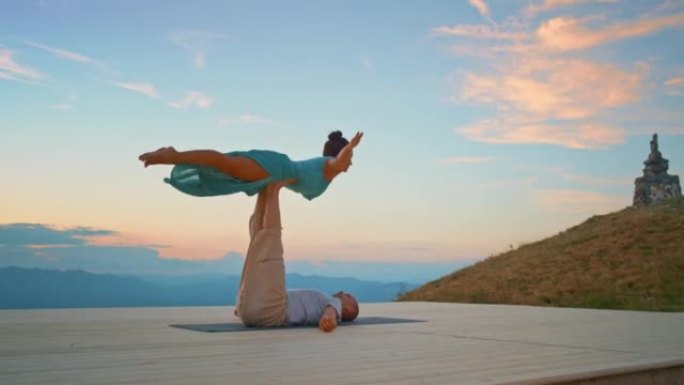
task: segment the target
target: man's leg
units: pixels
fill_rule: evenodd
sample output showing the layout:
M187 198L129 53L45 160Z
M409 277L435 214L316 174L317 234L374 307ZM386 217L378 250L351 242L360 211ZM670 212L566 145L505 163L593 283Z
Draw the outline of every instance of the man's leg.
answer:
M285 270L283 258L283 249L281 237L281 224L279 204L279 193L283 183L268 185L264 190L264 208L263 221L251 240L244 266L238 306L238 312L243 322L249 326L280 326L286 322L287 314L287 294L285 288ZM255 222L254 230L258 227ZM254 228L250 224L250 231Z
M264 187L258 194L253 212L249 220L249 224L250 248L256 234L263 228L264 215L266 203L266 190ZM247 260L244 262L239 287L238 295L236 299L235 315L239 317L239 312L238 310L241 296L242 296L243 285L247 264Z

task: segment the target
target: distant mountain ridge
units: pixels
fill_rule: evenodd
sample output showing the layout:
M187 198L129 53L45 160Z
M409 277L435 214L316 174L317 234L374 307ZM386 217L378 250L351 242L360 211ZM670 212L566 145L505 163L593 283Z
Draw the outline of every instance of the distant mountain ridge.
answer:
M44 224L8 223L0 225L0 268L17 267L32 269L65 270L81 270L96 273L123 275L194 275L220 272L227 275L240 275L244 264L244 255L236 252L228 252L221 257L212 259L182 259L160 257L158 245L99 245L88 237L112 234L112 231L83 228L59 229ZM305 275L319 275L329 277L352 277L366 281L423 283L438 277L445 271L450 271L473 263L478 258L447 261L397 261L389 256L370 256L363 261L324 259L300 259L288 254L287 258L287 272Z
M127 276L108 274L95 274L77 270L53 270L10 267L0 269L0 309L63 308L106 307L190 306L234 305L239 283L239 277L215 274L187 276ZM288 274L286 279L288 288L311 288L330 293L343 290L354 294L360 302L383 302L395 300L399 293L417 287L411 284L364 281L353 278L333 278L295 274Z
M401 296L400 300L482 303L519 304L543 306L601 308L636 310L684 311L684 197L645 207L629 207L617 212L594 217L557 235L487 259L422 286Z

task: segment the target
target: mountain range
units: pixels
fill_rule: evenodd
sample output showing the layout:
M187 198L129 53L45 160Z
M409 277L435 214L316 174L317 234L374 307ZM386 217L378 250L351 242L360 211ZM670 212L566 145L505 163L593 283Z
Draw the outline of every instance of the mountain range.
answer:
M165 275L143 275L139 276L106 274L97 274L79 270L55 270L9 267L0 269L0 309L123 307L171 306L207 306L234 305L239 283L239 276L215 274L202 274L175 276ZM341 290L354 294L360 302L383 302L395 300L400 293L413 289L418 285L398 282L392 283L365 281L353 278L344 278L301 275L296 273L286 275L287 288L310 288L332 293Z

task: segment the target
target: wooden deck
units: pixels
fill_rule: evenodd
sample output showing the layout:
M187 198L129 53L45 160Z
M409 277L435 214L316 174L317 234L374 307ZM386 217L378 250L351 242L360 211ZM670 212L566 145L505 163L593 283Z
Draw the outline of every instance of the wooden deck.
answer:
M0 385L77 384L295 384L299 385L348 384L530 384L572 383L593 384L643 383L684 384L684 313L660 313L486 305L417 303L389 303L385 304L362 304L362 316L379 316L428 320L423 323L348 326L326 335L314 328L307 328L221 333L204 333L168 327L180 323L223 323L235 320L230 307L104 309L0 311Z

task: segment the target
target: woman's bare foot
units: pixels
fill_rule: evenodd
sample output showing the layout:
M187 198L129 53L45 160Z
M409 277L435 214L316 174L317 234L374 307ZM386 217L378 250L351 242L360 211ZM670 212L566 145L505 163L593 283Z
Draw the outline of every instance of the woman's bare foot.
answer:
M173 155L177 152L173 147L162 147L155 151L146 153L139 156L139 160L143 162L145 167L150 165L161 164L172 164L172 159Z

